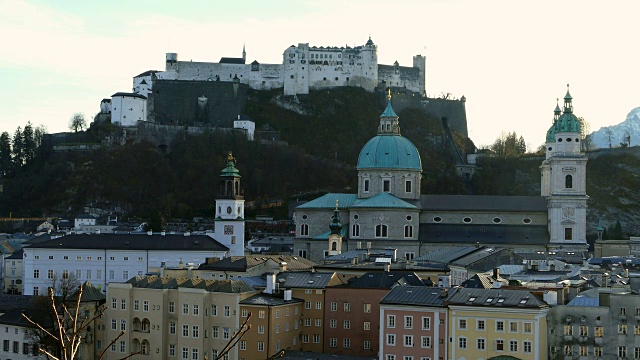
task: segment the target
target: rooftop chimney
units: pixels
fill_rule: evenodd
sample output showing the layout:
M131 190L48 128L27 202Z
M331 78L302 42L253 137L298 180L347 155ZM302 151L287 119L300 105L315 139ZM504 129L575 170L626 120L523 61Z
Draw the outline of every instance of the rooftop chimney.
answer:
M264 292L264 293L268 294L272 294L275 292L276 282L276 275L274 274L267 274L267 286Z
M493 277L496 281L500 276L500 272L499 268L494 268L493 271Z

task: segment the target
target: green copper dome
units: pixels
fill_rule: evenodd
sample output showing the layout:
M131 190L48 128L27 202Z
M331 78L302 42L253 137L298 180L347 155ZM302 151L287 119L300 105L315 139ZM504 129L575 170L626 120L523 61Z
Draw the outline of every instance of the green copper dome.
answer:
M565 132L574 132L581 133L581 123L577 116L573 115L572 97L568 89L564 99L565 100L563 113L558 117L560 110L558 104L554 112L554 123L547 132L546 142L554 142L556 141L555 137L556 133Z
M229 150L228 154L226 167L221 171L220 177L240 177L239 171L235 166L235 160L233 157L231 152Z
M404 137L399 135L377 135L368 141L361 150L358 160L357 167L358 170L370 168L402 169L417 170L421 171L422 169L420 156L415 146L411 141Z

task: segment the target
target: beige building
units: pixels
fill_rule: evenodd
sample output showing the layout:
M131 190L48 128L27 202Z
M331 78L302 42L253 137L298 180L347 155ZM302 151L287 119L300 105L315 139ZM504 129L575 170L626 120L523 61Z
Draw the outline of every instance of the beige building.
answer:
M10 294L23 294L23 250L18 250L13 253L9 256L4 258L4 272L5 272L3 280L4 284L4 292Z
M243 320L240 310L240 302L258 292L244 282L233 280L211 280L161 277L151 276L138 276L124 283L110 283L107 292L107 303L108 309L105 318L105 339L114 339L123 329L126 334L108 349L105 359L116 359L132 352L140 351L144 354L152 355L152 359L183 359L200 360L206 358L215 359L241 325ZM230 350L226 359L238 359L238 346Z
M268 359L282 350L300 350L300 323L302 314L303 300L291 297L291 290L286 290L279 294L271 294L268 289L265 293L255 295L245 300L240 303L241 314L242 318L251 312L252 316L250 320L251 328L239 343L238 350L238 359L247 360L255 360Z

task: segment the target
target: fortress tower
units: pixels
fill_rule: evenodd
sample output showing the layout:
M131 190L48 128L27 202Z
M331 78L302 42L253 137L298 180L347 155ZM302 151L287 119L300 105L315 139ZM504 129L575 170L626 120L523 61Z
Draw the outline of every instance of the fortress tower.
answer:
M244 236L245 232L244 209L244 201L243 192L240 186L240 177L238 169L235 166L235 160L229 151L227 158L227 164L220 174L219 191L216 201L215 226L215 239L219 242L228 247L230 256L244 256Z
M564 105L561 116L558 105L554 113L554 123L547 132L546 145L546 157L541 166L542 179L541 188L541 195L548 198L548 217L549 245L550 250L576 251L585 251L588 247L586 240L586 214L588 197L586 193L586 167L587 159L581 152L580 140L581 130L580 120L573 114L572 97L568 89L564 99Z

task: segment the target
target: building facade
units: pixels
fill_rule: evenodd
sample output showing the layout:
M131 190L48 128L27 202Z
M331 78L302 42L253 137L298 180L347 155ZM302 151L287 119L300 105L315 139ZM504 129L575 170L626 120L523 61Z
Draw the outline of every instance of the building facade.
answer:
M152 272L158 272L163 265L177 267L180 262L197 264L204 263L206 258L212 256L221 258L227 256L228 248L212 238L204 235L190 235L192 236L155 234L149 235L125 234L73 234L31 245L24 248L23 268L23 293L27 295L44 295L53 282L71 279L79 282L90 281L101 290L106 290L106 284L114 282L124 282L135 276L140 276Z
M176 278L163 278L152 276L133 277L125 283L109 283L106 296L108 309L105 318L105 340L114 339L122 330L126 331L125 336L120 339L107 350L106 359L118 359L130 353L139 351L156 359L194 359L215 358L224 348L235 332L239 330L243 320L241 314L239 303L257 292L243 282L232 280L211 280ZM238 347L228 353L228 359L238 360Z

